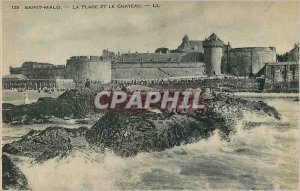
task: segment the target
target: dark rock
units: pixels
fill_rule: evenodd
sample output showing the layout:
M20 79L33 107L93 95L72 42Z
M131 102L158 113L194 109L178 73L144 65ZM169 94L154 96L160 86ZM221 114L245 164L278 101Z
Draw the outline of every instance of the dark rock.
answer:
M2 105L2 109L12 109L16 106L15 105L8 103L3 103Z
M2 155L2 189L7 190L28 190L28 184L27 180L25 176L16 165L15 166L7 155Z
M237 121L243 117L243 111L246 110L272 116L277 119L282 118L275 108L269 106L263 102L250 101L223 94L213 94L213 99L207 101L208 111L204 116L194 112L177 114L168 112L158 113L153 113L145 111L109 111L88 131L86 136L89 143L102 148L108 148L112 150L117 154L123 156L131 156L141 152L161 151L165 149L174 147L174 146L198 141L211 135L215 129L219 129L220 134L222 138L229 141L229 137L235 130L235 125Z
M31 157L35 158L35 162L40 162L45 160L59 156L61 157L65 156L71 152L75 148L83 148L87 146L85 139L85 135L88 128L84 127L81 127L77 129L71 129L59 127L48 127L47 129L40 131L32 130L27 134L20 139L9 144L4 144L2 151L11 154Z
M221 93L214 93L213 98L213 99L208 101L209 111L210 112L218 115L223 117L227 117L230 116L233 120L234 118L239 119L243 117L243 112L244 110L261 114L266 114L273 117L278 120L282 118L280 114L275 108L270 106L262 101L252 101L234 97L234 96Z
M15 106L11 104L3 104L3 118L5 123L21 124L42 123L50 122L49 121L51 117L64 118L85 118L88 114L93 112L94 108L92 99L93 94L89 93L83 93L76 90L71 90L65 92L57 98L51 98L47 97L43 98L39 98L38 101L30 104L26 104L20 105Z
M13 111L15 106L12 104L7 103L3 103L2 106L2 119L3 123L8 123L12 122L13 118Z
M127 111L111 111L105 114L103 118L96 123L87 133L86 136L89 143L104 148L108 148L112 150L117 154L123 156L131 156L141 152L161 151L168 148L171 148L177 145L189 143L197 141L201 139L209 137L218 126L217 121L212 119L196 118L188 114L156 113L144 111L143 112L131 111L125 110Z
M87 114L93 111L94 104L93 99L93 94L90 92L81 92L77 90L70 90L63 93L63 94L58 97L58 99L62 105L61 109L62 108L66 108L64 107L67 106L69 110L69 111L74 117L75 118L85 118Z

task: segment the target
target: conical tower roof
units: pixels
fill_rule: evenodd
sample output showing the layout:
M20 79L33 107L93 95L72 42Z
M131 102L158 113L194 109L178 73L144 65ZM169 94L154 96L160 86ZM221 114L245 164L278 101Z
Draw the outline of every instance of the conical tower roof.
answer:
M208 37L209 38L205 40L203 44L204 47L223 47L224 45L223 41L221 40L220 39L215 33L213 33Z
M209 37L208 39L211 40L220 40L218 36L214 33L212 33Z

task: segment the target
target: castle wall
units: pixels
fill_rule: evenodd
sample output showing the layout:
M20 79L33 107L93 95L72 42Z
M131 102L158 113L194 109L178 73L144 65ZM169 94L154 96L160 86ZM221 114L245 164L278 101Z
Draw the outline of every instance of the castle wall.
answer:
M83 84L87 82L88 81L92 82L99 81L103 83L109 83L111 80L111 65L110 61L102 61L93 57L89 58L82 58L78 57L76 58L72 58L68 60L67 65L68 77L72 79L77 83Z
M112 79L154 79L165 78L176 77L197 76L201 76L205 75L205 64L201 62L193 62L189 63L116 63L112 64Z
M248 76L252 74L256 75L265 65L265 63L270 62L276 62L276 52L275 48L271 47L251 47L249 48L239 48L231 49L229 55L229 59L230 59L228 67L230 73L237 76Z

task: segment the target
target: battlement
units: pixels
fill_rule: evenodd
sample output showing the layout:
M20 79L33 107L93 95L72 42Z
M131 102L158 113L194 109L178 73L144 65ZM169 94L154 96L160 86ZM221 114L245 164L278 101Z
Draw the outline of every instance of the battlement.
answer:
M273 51L271 52L275 51L276 53L276 47L241 47L239 48L233 48L229 51L234 52L243 52L241 51L245 52L258 51Z
M69 57L71 58L67 60L70 61L68 60L72 61L101 61L100 56L72 56L73 57Z

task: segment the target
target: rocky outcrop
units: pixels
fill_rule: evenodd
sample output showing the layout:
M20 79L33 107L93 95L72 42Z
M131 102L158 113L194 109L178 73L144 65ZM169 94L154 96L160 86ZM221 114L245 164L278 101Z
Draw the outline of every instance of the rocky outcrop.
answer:
M2 155L2 189L5 190L28 190L28 184L27 180L25 176L16 165L13 164L13 163L7 155Z
M52 117L61 118L83 118L94 111L93 106L92 94L87 92L84 93L76 90L71 90L64 93L57 98L41 98L36 102L29 104L19 105L15 106L11 104L3 104L3 122L7 123L20 124L43 123L49 122Z
M89 92L87 91L83 92L76 90L71 90L65 92L57 98L41 98L36 102L31 104L15 106L11 104L3 104L2 114L3 112L3 122L8 123L19 124L42 123L49 122L53 118L76 118L74 119L84 118L93 115L103 115L100 110L95 110L94 103L95 92ZM241 117L242 110L248 110L265 113L274 117L280 120L280 114L273 108L261 101L256 102L242 99L227 95L223 93L214 93L213 98L214 99L208 100L209 111L210 113L219 115L218 117L229 117L222 114L231 112L230 116L237 117ZM230 121L231 119L226 120Z
M88 141L91 145L95 145L102 148L108 148L112 150L117 154L123 156L131 156L136 154L139 152L144 152L161 151L168 148L171 148L177 145L195 142L201 139L209 137L215 129L221 127L224 121L221 119L198 118L187 113L183 114L167 113L154 113L147 111L141 111L143 112L125 110L127 111L110 111L89 130L86 135Z
M48 159L53 158L58 156L61 157L65 156L75 149L81 149L86 147L87 143L85 137L86 131L89 129L85 127L81 127L77 129L71 129L59 127L49 127L44 130L40 131L32 130L27 134L20 139L9 144L4 145L2 151L11 154L25 156L34 158L36 162L40 162Z
M103 118L96 123L87 133L87 139L90 144L105 148L109 148L119 155L124 156L131 156L141 152L159 151L179 145L198 141L198 140L209 137L215 129L219 129L222 138L229 139L230 134L234 132L236 122L243 117L243 111L258 112L256 113L272 116L277 119L282 118L276 109L260 101L250 101L223 94L215 93L210 100L207 100L208 112L204 115L200 115L196 112L182 113L171 113L167 112L159 113L154 113L143 111L111 111L105 114Z
M228 94L218 93L213 93L213 95L212 99L208 100L207 105L208 103L208 111L213 114L221 117L225 117L225 118L229 116L235 119L239 119L243 117L243 111L248 111L264 115L268 115L273 117L276 119L281 119L281 115L280 114L274 107L270 106L262 101L252 101L234 97L234 96Z

